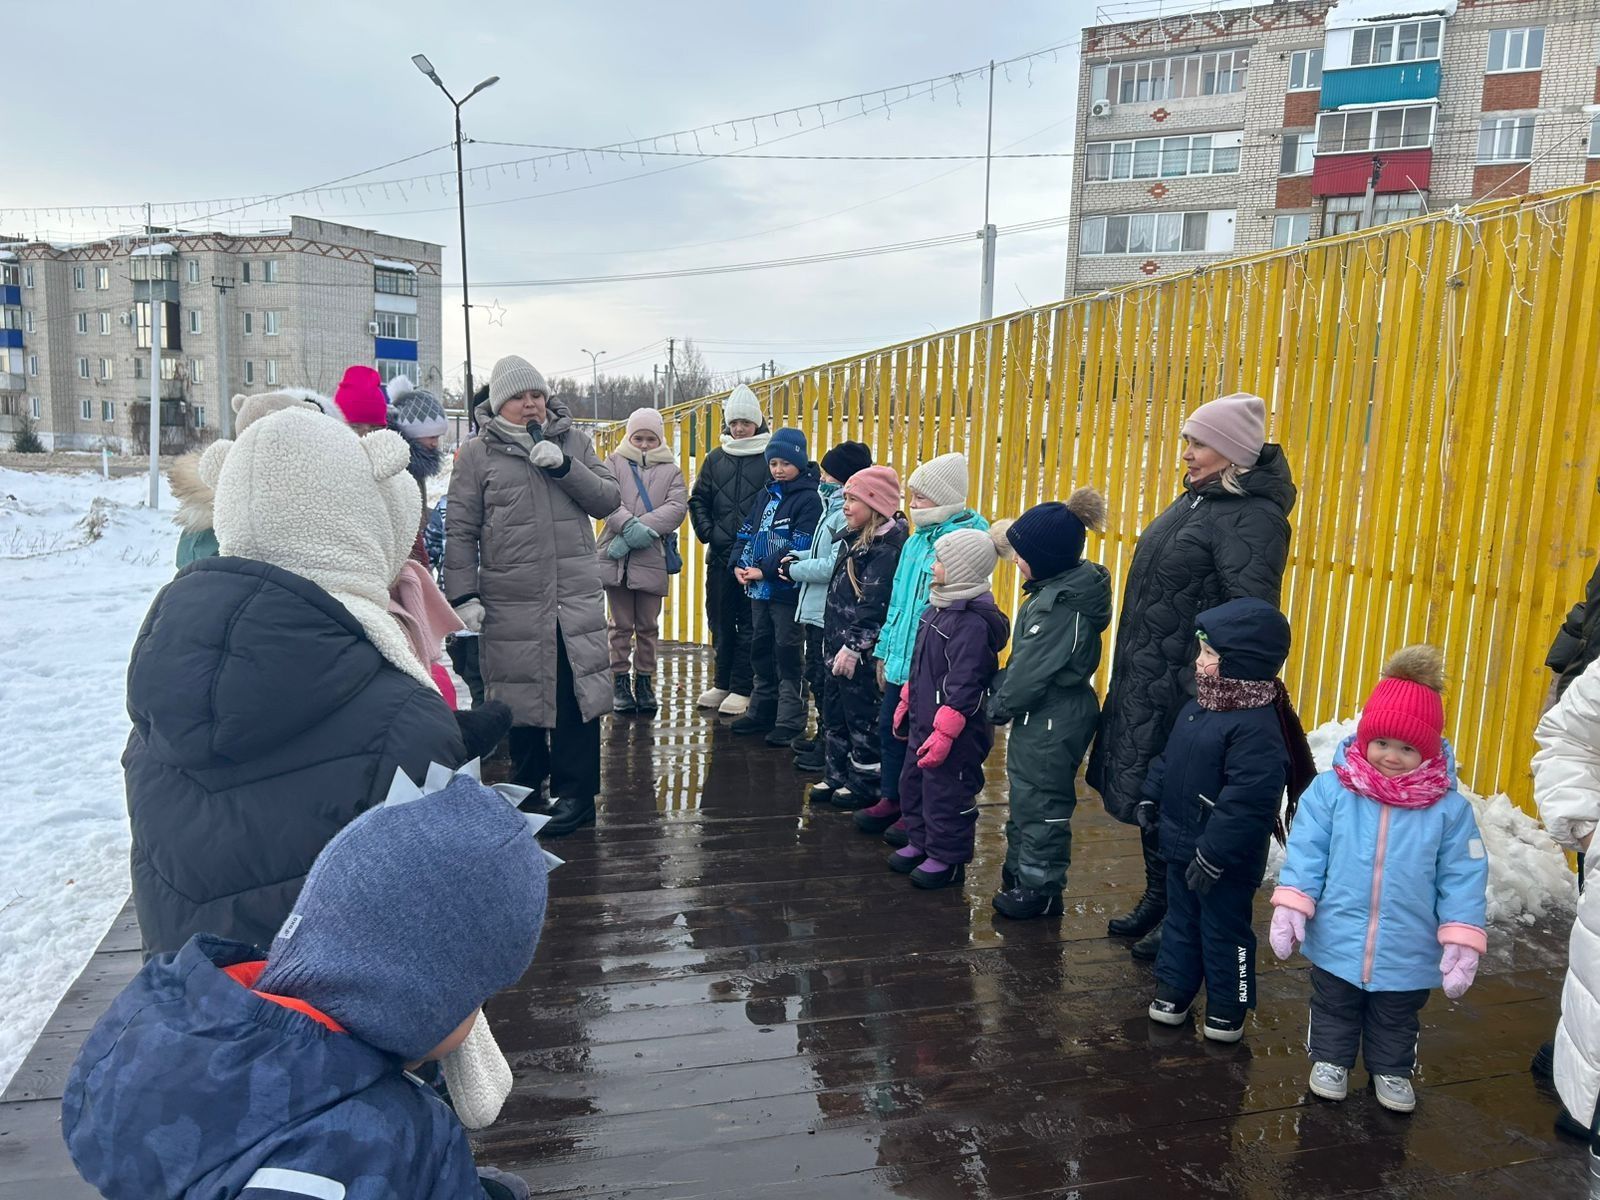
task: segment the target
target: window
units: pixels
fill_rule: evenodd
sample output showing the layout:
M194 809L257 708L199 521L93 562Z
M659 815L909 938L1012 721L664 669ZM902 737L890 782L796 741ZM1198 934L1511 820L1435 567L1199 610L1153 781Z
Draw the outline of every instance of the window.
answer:
M1281 151L1280 174L1288 176L1309 174L1312 170L1317 143L1316 132L1285 133L1282 140Z
M113 360L102 356L99 360L99 377L102 381L113 379Z
M278 367L277 360L266 360L265 364L265 382L269 385L276 385L278 381Z
M1283 248L1303 243L1310 237L1310 213L1276 215L1274 219L1273 248Z
M272 259L263 261L261 275L263 282L274 283L279 281L279 260Z
M418 295L416 274L412 272L395 270L379 267L374 271L374 291L379 293L409 296Z
M376 337L416 341L418 337L418 319L416 315L379 312L375 313ZM1090 146L1091 162L1095 147Z
M1364 201L1362 196L1328 197L1324 210L1323 236L1356 231L1361 228L1361 217ZM1374 227L1420 215L1426 210L1422 196L1414 192L1378 194L1374 199Z
M200 283L200 264L198 260L194 259L190 259L187 263L187 279L189 283Z
M130 260L130 279L137 281L176 281L176 260L169 254L160 254L136 253Z
M1419 148L1431 146L1435 108L1431 105L1333 112L1321 114L1317 128L1315 153L1326 154L1361 152L1378 149Z
M96 276L96 290L109 290L110 286L110 272L109 267L103 266L98 266L95 268Z
M32 333L35 329L35 321L33 309L24 310L24 326L25 332Z
M280 312L268 310L263 313L263 331L265 336L278 336L280 332Z
M86 334L89 332L89 314L86 312L80 312L76 314L77 333Z
M243 313L243 335L251 335L253 332L253 314L247 311Z
M1600 114L1592 122L1589 136L1587 153L1589 158L1600 158Z
M175 301L160 301L157 317L161 347L166 349L181 350L180 308ZM148 350L151 344L151 307L148 301L137 301L134 312L136 348Z
M241 283L248 284L251 282L251 265L249 261L244 261L241 265Z
M0 307L0 329L24 329L24 319L23 310L16 307Z
M204 361L199 359L191 359L189 362L189 377L192 383L198 384L204 382Z
M77 358L77 369L78 377L85 379L90 378L90 362L88 357L81 356Z
M1486 70L1490 73L1512 71L1537 70L1541 69L1544 32L1542 26L1517 29L1495 30L1490 33Z
M19 283L19 272L17 267L9 263L0 263L0 285L15 286Z
M382 380L386 384L398 376L403 375L410 377L416 373L417 364L413 361L385 359L378 359L375 364Z
M89 421L93 419L93 411L92 402L89 398L80 399L80 418L85 421Z
M189 309L189 330L190 334L198 334L202 333L202 316L199 309Z
M1080 253L1085 256L1138 255L1182 253L1223 252L1233 249L1234 210L1214 210L1176 213L1143 213L1089 217L1084 220L1080 238Z
M1118 63L1092 68L1092 99L1124 103L1237 93L1244 90L1250 50L1240 49L1177 57Z
M1089 143L1086 178L1093 181L1166 178L1237 173L1243 131L1232 131L1215 134ZM413 331L409 335L379 334L383 336L406 336L415 341L415 317L410 317ZM378 314L380 325L391 314Z
M244 374L243 378L246 385L254 384L254 363L247 359L244 363Z
M1435 59L1440 57L1441 21L1434 19L1357 29L1353 36L1351 62L1352 66Z
M81 291L85 289L85 269L80 266L73 268L72 274L74 290Z
M111 423L115 421L116 413L116 405L114 401L108 400L101 401L101 418L103 422Z
M204 429L206 426L206 411L203 405L193 407L194 425L195 429ZM198 376L196 380L198 383Z
M24 286L29 289L35 288L35 278L34 269L31 265L23 267L23 274Z
M1322 78L1322 64L1323 52L1322 47L1296 51L1291 54L1288 87L1288 91L1311 91L1320 89Z
M30 376L37 377L39 373L38 364L38 354L30 354L27 362L28 372Z
M1478 145L1478 163L1525 162L1531 160L1534 125L1534 117L1487 119L1480 122Z
M99 313L99 319L100 335L105 336L111 335L112 330L112 314L106 310Z
M37 397L30 398L31 416L35 419L41 418L41 400Z

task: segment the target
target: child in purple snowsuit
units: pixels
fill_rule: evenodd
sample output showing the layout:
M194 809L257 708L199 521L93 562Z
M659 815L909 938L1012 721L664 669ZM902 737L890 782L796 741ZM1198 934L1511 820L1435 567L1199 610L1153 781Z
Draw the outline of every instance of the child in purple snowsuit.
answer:
M997 556L996 544L986 530L956 530L937 541L929 603L920 619L908 681L902 688L894 726L896 736L908 740L911 750L900 779L900 803L909 843L888 857L890 869L909 874L914 885L930 890L962 883L973 852L977 794L984 785L982 765L994 743L993 727L986 714L986 702L1010 629L1008 617L998 609L989 587Z

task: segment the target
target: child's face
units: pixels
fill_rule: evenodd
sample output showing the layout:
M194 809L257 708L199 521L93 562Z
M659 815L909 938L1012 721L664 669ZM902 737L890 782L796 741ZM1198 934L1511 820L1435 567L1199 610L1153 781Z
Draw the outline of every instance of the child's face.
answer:
M842 507L842 511L848 526L851 530L859 530L867 526L875 515L867 504L854 496L847 496Z
M1421 752L1409 744L1395 739L1373 738L1367 743L1366 756L1367 762L1387 777L1397 777L1417 769L1423 762Z
M769 472L772 479L778 482L786 482L791 481L797 477L800 469L786 459L772 458L769 462Z
M824 484L829 484L837 486L841 484L841 481L833 477L825 470L819 469L820 481Z
M736 439L742 439L752 437L756 435L758 427L755 422L743 419L728 421L728 429L731 436Z
M1195 662L1196 674L1212 677L1218 676L1220 669L1220 655L1212 646L1205 642L1201 642Z
M661 444L660 440L654 432L646 430L641 430L631 435L630 440L632 445L641 450L647 451L656 448Z
M941 562L936 560L933 565L932 570L932 579L934 584L939 585L943 585L946 580L945 565Z
M408 1070L424 1062L439 1061L460 1047L463 1043L482 1011L476 1009L440 1043L417 1062L407 1064Z
M934 507L933 501L928 497L914 490L911 493L911 505L912 509L922 509Z
M1031 581L1035 578L1027 561L1019 554L1013 552L1012 560L1024 580Z

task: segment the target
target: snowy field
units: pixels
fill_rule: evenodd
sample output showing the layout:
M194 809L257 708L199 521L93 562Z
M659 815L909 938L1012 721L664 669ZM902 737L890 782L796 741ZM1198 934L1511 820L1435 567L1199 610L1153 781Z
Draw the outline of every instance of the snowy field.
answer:
M32 474L0 469L0 548L8 618L0 627L0 705L8 748L0 767L0 1012L0 1090L9 1081L67 988L85 965L128 896L128 832L119 758L128 731L123 683L130 646L155 592L170 579L177 536L168 496L157 514L144 509L144 478L103 480L97 475ZM1491 860L1489 917L1501 930L1571 909L1576 885L1563 856L1535 822L1500 796L1472 797ZM1326 770L1339 740L1354 729L1354 720L1322 726L1310 736L1319 767ZM1275 848L1270 870L1275 875L1282 853ZM429 490L440 495L444 479Z

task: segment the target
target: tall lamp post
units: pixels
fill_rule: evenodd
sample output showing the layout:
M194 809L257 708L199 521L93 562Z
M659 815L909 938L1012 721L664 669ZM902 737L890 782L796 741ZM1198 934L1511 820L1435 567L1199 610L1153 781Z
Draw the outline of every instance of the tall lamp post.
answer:
M459 101L448 90L424 54L412 55L413 64L442 91L453 106L455 123L455 147L457 162L458 206L461 250L464 331L465 335L465 389L464 404L468 413L469 427L476 427L473 411L474 379L473 375L470 324L470 297L468 287L468 276L463 173L463 141L461 123L461 108L472 97L496 83L500 77L491 76L480 82Z
M595 418L599 419L598 372L597 368L598 358L605 355L606 351L593 352L580 348L581 352L591 357L592 373L592 400Z

